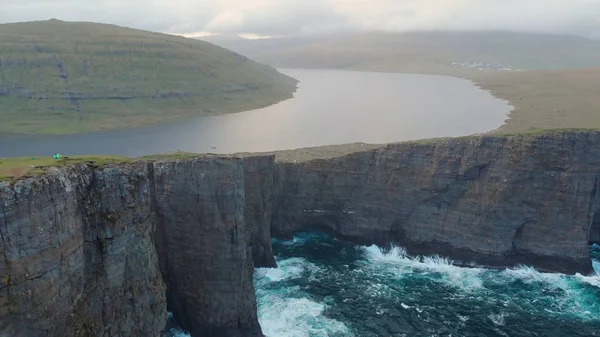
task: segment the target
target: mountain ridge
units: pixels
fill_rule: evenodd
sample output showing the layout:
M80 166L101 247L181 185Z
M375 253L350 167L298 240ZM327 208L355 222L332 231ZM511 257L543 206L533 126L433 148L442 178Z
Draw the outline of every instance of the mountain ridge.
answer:
M238 45L231 43L227 47L262 62L276 67L334 69L360 71L434 74L465 78L474 82L498 98L505 99L514 107L507 120L497 131L502 132L518 132L554 128L600 128L600 106L597 95L593 88L600 86L600 41L576 36L495 31L479 32L440 32L430 31L406 33L366 33L305 44L301 40L288 39L256 42L248 41Z
M71 133L149 125L181 118L241 111L263 107L291 97L296 88L297 81L268 66L259 64L243 56L204 41L112 25L83 22L68 22L56 20L0 24L0 117L4 121L0 127L0 133Z

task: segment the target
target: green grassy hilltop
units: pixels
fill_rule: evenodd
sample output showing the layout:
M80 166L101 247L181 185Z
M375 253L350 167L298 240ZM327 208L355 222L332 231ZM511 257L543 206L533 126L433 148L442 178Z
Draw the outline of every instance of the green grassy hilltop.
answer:
M0 133L68 133L149 125L178 118L212 114L228 113L263 107L291 97L297 82L272 68L253 62L245 57L203 41L103 24L63 22L58 20L7 24L0 24Z

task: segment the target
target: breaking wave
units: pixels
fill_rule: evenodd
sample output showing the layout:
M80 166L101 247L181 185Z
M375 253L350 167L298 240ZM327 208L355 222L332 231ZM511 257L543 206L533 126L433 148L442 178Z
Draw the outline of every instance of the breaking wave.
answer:
M163 333L163 337L191 337L189 334L181 330L181 329L175 320L171 312L169 312L168 315L167 325Z
M257 295L259 319L264 333L269 337L321 337L450 336L586 336L600 336L600 275L567 275L541 272L526 266L502 270L490 270L476 266L462 267L455 265L452 260L435 256L410 256L399 246L384 251L376 246L358 246L338 240L317 232L306 232L298 235L289 241L272 241L279 269L256 269L254 280ZM596 272L600 271L600 246L591 246L591 251ZM183 337L188 335L172 335L172 337Z
M455 265L452 260L435 256L411 257L400 247L383 250L375 246L358 246L339 241L321 233L307 232L296 236L293 241L274 241L273 246L280 269L259 269L254 280L258 296L260 321L266 335L270 337L383 336L587 336L600 335L600 276L568 275L539 272L533 268L522 266L513 269L493 270L477 267L463 267Z
M321 271L319 267L302 258L295 257L278 261L280 268L274 269L260 268L256 270L255 279L255 284L257 296L259 320L264 333L269 336L303 337L320 336L351 336L349 329L342 323L324 316L326 305L312 300L310 295L304 292L303 286L295 285L298 280L306 278L316 281L314 275Z

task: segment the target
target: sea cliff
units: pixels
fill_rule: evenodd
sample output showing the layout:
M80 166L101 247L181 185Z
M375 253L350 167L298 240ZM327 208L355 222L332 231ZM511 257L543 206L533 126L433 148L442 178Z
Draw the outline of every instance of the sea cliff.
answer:
M100 168L82 165L56 171L12 184L0 184L0 336L40 337L45 336L157 336L164 325L167 313L164 283L160 275L156 251L153 244L154 228L154 216L151 211L151 199L150 182L147 177L147 164L139 164Z
M316 227L338 237L361 243L400 244L413 254L440 254L460 261L501 268L527 263L545 271L572 273L592 272L587 243L600 240L598 181L600 176L600 132L565 131L511 136L483 136L423 141L376 146L359 144L279 152L274 154L204 155L181 159L142 160L101 167L85 164L51 170L36 176L0 184L0 336L159 336L167 318L167 308L193 336L263 336L257 318L252 275L254 266L276 266L270 246L271 237L290 238L295 232Z
M275 236L289 238L293 233L309 226L315 226L335 235L361 243L400 244L413 254L441 254L467 263L474 262L492 267L504 267L527 263L545 271L573 273L592 271L587 242L599 236L597 225L590 231L593 217L599 207L597 191L600 165L600 133L571 132L501 137L475 137L394 144L338 157L294 162L289 160L278 164L279 195L272 217L272 229Z

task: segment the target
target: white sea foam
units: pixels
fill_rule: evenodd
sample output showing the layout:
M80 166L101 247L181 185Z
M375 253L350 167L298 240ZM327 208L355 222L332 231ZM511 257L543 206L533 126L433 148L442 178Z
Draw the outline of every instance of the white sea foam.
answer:
M595 275L591 276L585 276L577 273L575 277L581 282L586 283L593 286L600 288L600 274Z
M264 333L270 337L316 337L339 336L353 336L348 328L341 322L325 317L322 312L325 310L325 305L315 302L304 297L300 298L291 298L286 295L282 296L275 294L271 294L259 299L259 320Z
M457 319L458 317L461 322L465 322L469 320L469 317L468 316L464 316L460 315L457 314Z
M265 334L270 337L317 337L352 336L350 330L341 322L326 317L323 313L326 308L325 304L315 302L297 286L289 287L270 287L272 283L304 277L312 277L320 271L319 267L303 258L291 258L277 261L279 268L275 269L261 268L257 269L255 274L259 321Z
M374 246L356 248L364 250L366 259L362 267L351 270L348 275L360 280L365 273L375 278L365 283L363 296L392 296L397 290L398 284L389 287L388 281L419 275L427 278L429 282L438 282L459 289L457 297L476 298L496 302L503 311L489 314L488 318L496 327L498 334L507 335L499 329L509 326L511 308L533 309L545 311L553 315L573 315L585 320L597 319L600 307L589 287L600 287L600 261L593 261L593 265L598 275L586 276L578 274L573 276L553 273L542 273L531 267L524 266L500 271L494 271L481 268L467 268L454 265L452 260L436 256L428 257L410 257L402 247L394 247L386 251ZM329 305L336 305L331 301L319 302L305 292L301 286L293 286L280 282L303 278L313 279L323 277L323 273L328 272L325 266L320 267L302 258L291 258L278 261L279 269L256 268L255 278L260 322L264 333L270 337L325 337L352 336L352 332L344 323L325 316L324 312ZM540 288L539 296L529 301L520 302L519 298L513 298L496 292L497 286L504 285L510 286L514 282ZM399 302L401 308L422 313L425 309ZM380 315L386 314L387 308L383 306L376 306L373 314ZM302 244L309 239L295 237L293 241L285 242L291 245ZM469 316L457 315L457 320L463 323L469 320ZM182 332L173 332L173 337L190 337Z
M376 277L385 276L400 279L411 276L417 273L430 279L460 289L465 295L478 297L492 295L484 284L490 283L498 285L511 283L516 281L539 287L551 292L552 308L544 308L549 312L559 315L572 315L584 319L594 319L594 315L600 311L600 304L591 298L588 286L600 287L600 276L567 275L556 273L542 273L531 267L525 266L499 271L494 271L481 268L470 268L455 266L451 260L437 256L429 257L414 257L408 256L403 248L394 246L391 250L385 251L375 246L361 247L366 251L367 262L364 268L370 268ZM384 295L385 285L372 285L367 286L367 295L374 296L376 289L379 295ZM505 307L511 306L501 297L494 297L489 299L497 302ZM489 318L500 324L504 317L493 316ZM600 269L600 262L595 261L595 268ZM537 299L530 303L536 303Z
M529 284L540 283L553 288L566 290L570 287L568 278L566 275L557 273L546 273L538 271L532 267L522 265L512 269L506 269L499 274L504 277L510 280L518 279L523 282Z
M367 253L371 259L380 261L389 262L402 262L407 255L405 249L397 246L393 246L389 251L385 251L374 245L366 247L362 247Z
M562 291L559 295L553 296L556 302L561 309L561 313L569 313L582 318L593 318L592 311L598 312L600 305L594 299L586 300L590 293L586 288L586 284L596 287L600 287L600 276L596 275L588 276L577 274L573 276L556 273L543 273L538 271L531 267L521 266L515 269L508 269L500 273L505 277L518 279L523 282L530 284L537 283L541 284L546 289L558 289Z
M600 261L596 260L592 260L592 264L593 268L597 275L600 275Z
M484 272L484 269L478 268L465 268L454 265L452 260L438 256L412 257L408 256L402 247L393 247L389 251L385 252L377 246L362 247L367 252L368 263L379 262L394 266L393 270L398 277L402 277L407 276L415 272L426 274L435 274L441 277L440 280L452 286L468 291L482 288L483 282L479 275Z
M274 239L274 242L276 242L283 245L290 246L295 245L299 245L305 242L306 241L306 237L294 236L292 240L280 240Z
M270 281L281 281L287 279L299 278L305 270L309 270L313 272L320 270L317 266L307 261L303 258L290 258L278 262L278 268L256 268L256 274L259 278L263 277L268 279Z
M553 306L544 308L546 312L556 315L571 315L586 320L597 320L597 314L600 310L600 305L589 291L589 285L600 287L600 276L567 275L558 273L546 273L538 271L535 268L526 266L520 266L513 269L508 269L501 271L496 279L499 282L507 283L517 281L532 285L538 285L545 292L551 291L548 295L543 295L546 299L550 298ZM539 300L537 298L530 303L535 303Z
M172 329L165 335L168 337L191 337L189 334L182 331L178 329ZM168 312L168 319L172 319L173 317L173 316L172 312Z
M498 314L492 314L488 315L488 317L495 325L502 326L505 324L505 319L507 315L506 313L502 313Z
M343 336L353 336L348 328L341 322L326 317L323 313L327 305L315 302L297 286L292 287L270 288L269 284L277 282L306 276L305 272L309 272L309 278L321 269L302 258L291 258L278 261L279 269L257 269L256 279L259 321L265 334L270 337L320 337Z
M278 261L278 268L256 268L255 273L259 282L271 282L282 281L288 279L295 279L307 276L314 279L314 275L321 270L318 266L310 262L303 258L290 258L284 260ZM308 275L304 273L308 271Z

